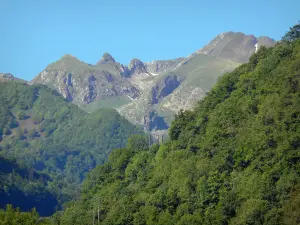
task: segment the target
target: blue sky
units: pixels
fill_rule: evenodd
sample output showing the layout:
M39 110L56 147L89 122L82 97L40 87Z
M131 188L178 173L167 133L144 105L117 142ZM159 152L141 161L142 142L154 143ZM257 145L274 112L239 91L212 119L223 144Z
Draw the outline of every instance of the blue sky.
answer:
M257 36L268 36L277 40L281 38L289 28L300 20L300 0L254 0L250 1L238 0L155 0L149 1L125 0L72 0L0 0L0 72L9 72L20 78L30 80L40 72L49 64L57 60L67 53L75 56L81 60L92 64L96 63L106 51L112 54L116 60L124 64L128 64L132 58L136 57L144 61L150 61L156 59L170 59L189 55L206 44L219 33L227 31L238 31Z

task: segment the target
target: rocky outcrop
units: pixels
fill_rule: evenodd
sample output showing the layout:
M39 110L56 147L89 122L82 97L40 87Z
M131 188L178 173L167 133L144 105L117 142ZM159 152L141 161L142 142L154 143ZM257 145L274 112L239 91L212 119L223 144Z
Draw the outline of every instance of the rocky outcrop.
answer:
M163 117L158 115L159 114L155 111L149 111L151 112L147 112L143 119L144 128L146 131L157 130L164 130L168 129L168 126L166 122L165 122Z
M165 77L158 82L156 84L151 90L151 95L149 101L152 105L155 104L156 104L163 98L167 96L173 92L180 84L180 79L175 75L169 75Z

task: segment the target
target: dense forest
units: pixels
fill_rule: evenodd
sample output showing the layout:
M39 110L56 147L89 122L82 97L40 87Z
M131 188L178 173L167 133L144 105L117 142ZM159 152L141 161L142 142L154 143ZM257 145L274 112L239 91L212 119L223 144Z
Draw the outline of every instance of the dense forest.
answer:
M57 201L55 195L46 189L47 182L51 180L51 179L48 175L36 172L32 169L26 168L21 168L14 160L5 158L0 156L0 208L5 208L7 203L19 206L24 211L29 211L34 208L38 208L41 215L46 215L50 213L54 213L55 207L57 205Z
M60 219L60 224L116 224L120 225L137 224L176 224L180 225L207 224L233 224L248 225L265 224L271 225L282 224L300 224L300 57L300 25L295 25L275 47L269 48L262 47L250 58L249 63L242 65L232 72L225 74L203 100L191 111L181 111L174 120L169 131L170 141L162 145L154 145L149 149L144 138L139 137L131 138L125 149L116 149L111 153L107 162L90 172L83 184L81 198L68 204Z
M0 175L2 179L0 183L0 207L10 203L24 211L36 207L38 213L42 215L50 215L54 212L55 206L59 207L65 202L75 197L87 172L104 162L112 149L126 146L128 137L133 134L141 134L142 130L136 127L119 115L115 110L105 109L89 114L63 99L57 92L42 86L30 86L23 84L12 82L0 84L0 146L1 166ZM31 199L35 197L40 199L38 204L32 204ZM15 159L15 162L10 162L7 158ZM2 172L8 168L9 167L11 171ZM43 199L49 202L43 205ZM53 201L47 198L56 197ZM25 168L23 172L17 168ZM24 175L28 172L30 176Z

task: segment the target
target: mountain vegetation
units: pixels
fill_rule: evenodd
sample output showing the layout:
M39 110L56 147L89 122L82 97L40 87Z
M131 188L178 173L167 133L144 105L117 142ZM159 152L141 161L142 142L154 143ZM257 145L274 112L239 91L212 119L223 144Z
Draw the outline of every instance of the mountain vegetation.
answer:
M0 208L4 208L8 203L14 205L18 206L24 211L29 211L34 208L38 208L41 215L53 214L57 203L56 196L52 193L46 188L47 182L52 179L47 175L25 167L20 167L14 160L5 158L2 156L0 156Z
M3 225L31 225L35 224L42 225L47 225L53 224L52 221L47 218L41 218L35 209L32 210L28 212L21 212L19 208L13 208L12 205L7 205L6 210L0 209L0 224Z
M262 47L250 57L249 62L238 67L232 72L223 75L205 98L201 100L192 111L179 111L169 130L170 141L162 145L147 146L147 140L143 138L132 138L125 148L113 150L107 162L91 171L84 182L80 199L70 202L60 218L59 224L141 224L176 224L181 225L216 224L253 225L266 224L271 225L284 224L295 225L300 223L300 88L300 36L293 33L286 33L283 41L270 48Z
M90 114L85 112L67 101L55 91L39 85L28 85L16 82L0 83L0 146L1 166L6 172L1 175L2 179L0 189L1 196L6 196L0 199L0 205L11 204L15 207L20 207L21 211L35 206L40 215L50 215L54 212L55 206L59 207L65 202L76 196L80 187L81 182L90 170L104 162L112 149L124 147L129 136L133 134L141 134L142 130L133 125L112 109L103 109ZM35 200L29 200L32 196L41 199L39 204L34 204ZM16 160L13 164L6 160L8 157ZM19 168L30 168L29 170L19 171ZM47 200L47 204L42 203Z

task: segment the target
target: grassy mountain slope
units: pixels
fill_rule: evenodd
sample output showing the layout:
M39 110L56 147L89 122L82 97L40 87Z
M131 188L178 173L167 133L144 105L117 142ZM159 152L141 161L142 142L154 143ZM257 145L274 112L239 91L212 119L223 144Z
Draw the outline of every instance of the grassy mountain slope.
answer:
M86 173L98 165L103 163L112 149L125 146L128 138L131 134L140 133L143 131L134 126L112 109L104 109L90 114L86 113L73 104L69 103L56 92L48 88L34 85L30 86L12 82L8 83L0 84L0 100L1 104L0 113L0 154L11 157L16 159L18 163L50 175L51 179L48 183L49 189L55 194L60 204L68 200L78 192L80 183L84 178Z
M300 135L300 38L291 43L282 42L269 49L262 47L256 54L252 55L248 63L240 66L232 72L224 75L193 111L180 112L176 117L170 129L170 141L160 146L142 147L143 140L137 145L128 145L125 149L112 151L108 162L92 171L84 183L81 199L70 204L61 219L61 224L91 224L99 219L102 224L187 224L233 224L238 225L253 224L299 224L300 218L299 204L300 200Z

